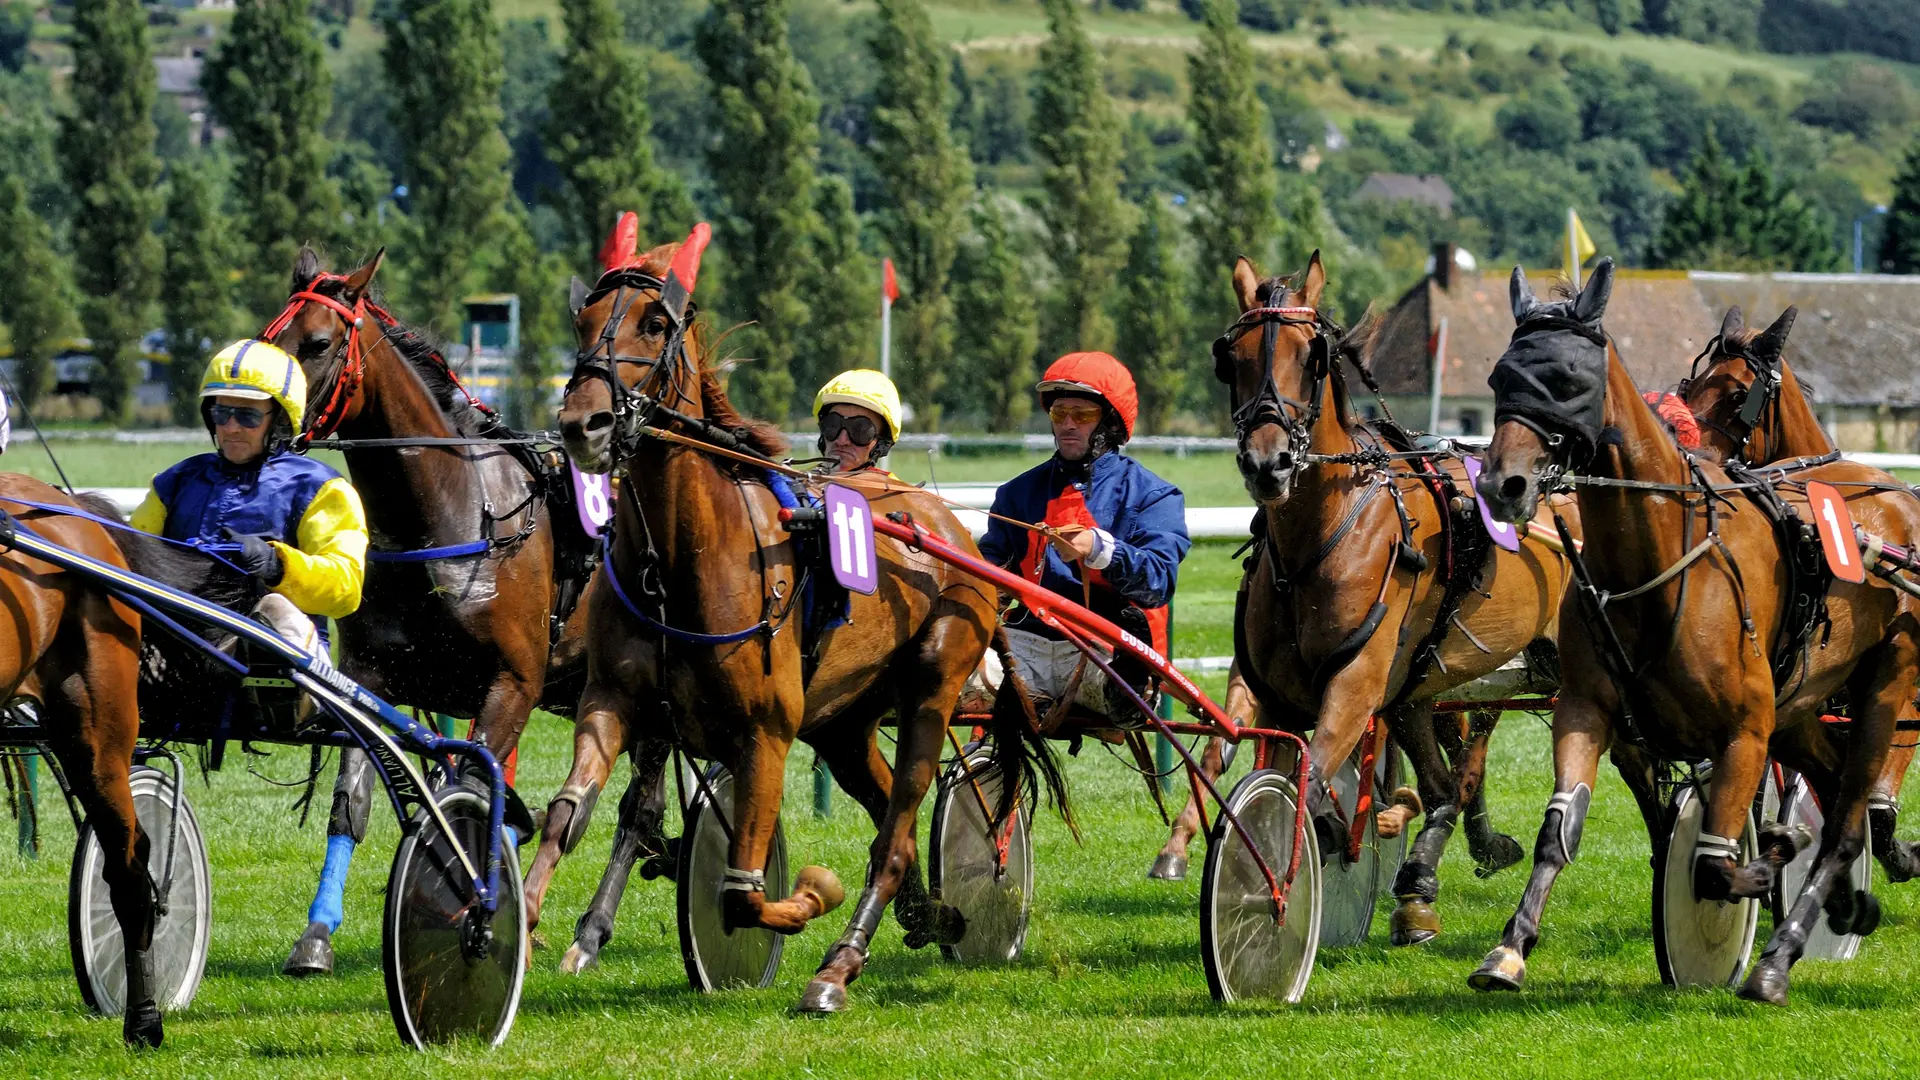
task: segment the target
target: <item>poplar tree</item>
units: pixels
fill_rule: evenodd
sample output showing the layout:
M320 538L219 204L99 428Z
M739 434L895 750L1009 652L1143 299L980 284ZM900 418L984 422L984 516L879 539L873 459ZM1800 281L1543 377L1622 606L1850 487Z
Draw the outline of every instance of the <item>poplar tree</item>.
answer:
M696 33L696 50L707 71L715 103L718 135L709 153L709 170L728 207L717 223L718 241L728 252L726 291L730 315L756 321L743 347L755 361L741 370L749 406L777 420L788 416L796 399L792 363L801 346L809 312L800 292L812 269L806 264L819 223L814 204L820 106L807 70L795 59L787 38L787 0L715 0Z
M538 429L550 425L556 396L551 380L559 372L555 354L573 341L565 303L565 287L572 261L557 253L541 254L533 236L526 211L514 204L503 217L503 229L491 286L499 291L517 294L520 299L520 346L512 361L513 376L505 399L508 422L522 429Z
M9 269L9 285L0 292L0 320L8 326L15 363L14 388L26 406L31 407L52 387L53 358L72 329L73 293L68 265L55 248L52 231L46 219L29 207L27 187L21 178L10 175L0 182L0 258Z
M187 160L173 166L168 186L164 242L165 268L161 294L169 359L169 381L175 422L191 426L198 425L198 384L211 351L223 347L233 328L234 316L230 290L232 263L228 225L220 208L221 181L206 160ZM289 260L281 269L278 289L284 295Z
M337 229L340 206L336 187L326 173L331 154L323 129L331 108L330 80L321 45L313 30L307 0L238 0L230 29L204 67L203 87L218 119L228 129L234 164L233 184L241 212L239 230L243 245L241 303L255 318L266 318L284 304L288 272L301 245L326 242Z
M1176 232L1159 197L1147 202L1142 220L1131 238L1128 261L1121 275L1119 314L1119 357L1134 373L1140 396L1140 433L1165 434L1188 379L1182 351L1187 310L1187 286L1176 250Z
M661 221L655 205L661 197L672 198L677 179L658 167L653 156L645 67L624 45L622 19L612 0L562 0L567 46L561 61L561 71L549 94L551 118L547 127L547 151L565 180L559 203L577 247L584 253L595 250L621 213L630 210L641 216L641 237L664 243L676 222Z
M836 373L854 367L878 367L878 265L860 249L858 220L851 187L843 177L822 174L816 183L814 197L819 228L812 240L809 275L804 285L810 313L805 345L796 355L794 373L803 407L810 407L813 392ZM894 351L894 371L900 372L900 352Z
M1908 274L1920 273L1920 140L1908 149L1894 182L1894 195L1889 205L1879 256L1879 266L1883 273Z
M940 390L953 357L953 312L948 283L964 223L965 204L972 184L970 161L950 132L948 94L951 62L944 62L926 10L919 0L878 0L878 29L869 46L879 69L872 115L874 164L884 183L886 202L876 221L901 279L902 295L894 313L895 341L893 368L903 395L928 429L938 429Z
M98 364L93 390L109 419L123 420L129 415L140 370L139 348L158 283L162 250L150 226L159 211L160 164L154 152L155 128L151 118L156 89L144 8L137 0L76 0L73 6L71 112L61 116L56 149L76 206L71 233L77 284L84 295L80 314Z
M961 248L954 270L958 365L968 376L965 399L985 409L987 428L993 432L1020 431L1029 414L1034 400L1035 359L1039 334L1037 306L1018 246L1014 242L1005 215L988 195L975 206L972 221L978 240Z
M1076 0L1043 0L1051 33L1040 49L1034 96L1032 140L1042 162L1040 215L1050 235L1049 251L1061 278L1048 335L1054 350L1110 348L1114 325L1106 309L1114 273L1124 259L1128 232L1127 209L1119 193L1120 128L1113 103L1104 88L1100 60L1085 30Z
M1260 266L1267 265L1277 227L1277 182L1264 107L1256 93L1252 53L1235 0L1205 0L1200 47L1188 60L1191 85L1187 115L1194 131L1194 148L1185 172L1197 208L1190 227L1199 247L1200 272L1196 276L1195 312L1209 321L1223 321L1233 308L1231 274L1236 258L1244 254Z
M469 268L501 214L511 179L500 95L503 56L489 0L396 0L383 17L387 38L383 56L392 92L389 114L402 142L410 224L410 270L419 320L447 326L456 320L455 306L465 292Z

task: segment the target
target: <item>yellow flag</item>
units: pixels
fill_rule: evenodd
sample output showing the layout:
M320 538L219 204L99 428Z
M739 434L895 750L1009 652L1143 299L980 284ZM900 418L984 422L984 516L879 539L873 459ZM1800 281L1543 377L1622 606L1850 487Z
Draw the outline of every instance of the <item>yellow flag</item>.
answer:
M1567 267L1567 275L1569 279L1578 280L1577 267L1583 264L1597 252L1597 248L1577 213L1570 208L1568 215L1568 245L1569 255L1574 259L1573 264Z

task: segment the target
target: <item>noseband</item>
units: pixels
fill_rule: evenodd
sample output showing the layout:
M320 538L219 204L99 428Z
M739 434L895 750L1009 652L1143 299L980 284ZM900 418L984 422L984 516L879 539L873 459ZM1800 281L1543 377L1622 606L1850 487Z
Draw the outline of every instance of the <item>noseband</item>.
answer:
M1230 386L1232 418L1240 451L1244 452L1253 432L1272 423L1282 427L1296 452L1303 452L1323 407L1324 383L1331 370L1329 334L1334 330L1312 307L1267 307L1248 309L1213 345L1217 378ZM1313 327L1313 334L1306 374L1310 383L1308 400L1303 402L1280 393L1273 375L1279 327L1291 325ZM1240 401L1236 380L1228 378L1232 361L1231 349L1238 339L1258 326L1261 333L1260 360L1264 372L1260 390L1245 402Z
M695 312L687 298L681 297L682 316L676 319L667 293L678 284L631 268L619 268L606 273L580 307L589 306L611 291L616 291L613 308L592 345L576 353L576 363L565 392L570 395L579 385L593 379L603 380L608 388L615 420L614 459L625 459L636 448L641 429L649 425L660 410L672 411L669 403L647 389L663 377L676 400L691 399L677 387L676 375L685 358L685 334ZM649 294L661 300L672 329L659 355L635 356L618 352L618 334L633 304ZM618 365L633 365L648 369L631 388L618 377Z

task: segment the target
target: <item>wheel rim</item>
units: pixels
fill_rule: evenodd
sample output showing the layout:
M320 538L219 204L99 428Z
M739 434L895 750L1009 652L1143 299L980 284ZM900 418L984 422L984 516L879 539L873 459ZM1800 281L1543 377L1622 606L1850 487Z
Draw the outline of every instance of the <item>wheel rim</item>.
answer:
M1393 839L1377 839L1378 865L1376 880L1376 898L1384 900L1393 900L1393 889L1400 867L1404 864L1412 830L1410 823ZM1400 786L1406 774L1403 757L1397 745L1389 738L1377 767L1374 794L1375 808L1384 808L1393 791Z
M1325 858L1322 867L1322 906L1320 944L1324 947L1342 947L1363 943L1367 939L1375 907L1381 843L1373 815L1370 811L1363 826L1362 844L1358 859L1348 862L1344 849ZM1356 809L1360 790L1360 776L1356 760L1350 759L1335 772L1331 786L1344 819L1351 821ZM1379 797L1376 783L1376 804Z
M1695 845L1704 821L1704 806L1687 787L1677 796L1666 854L1655 882L1656 948L1664 980L1674 986L1727 986L1742 975L1752 950L1759 913L1759 900L1749 899L1736 902L1698 901L1693 897L1692 866ZM1750 815L1741 839L1741 862L1749 862L1758 854Z
M681 842L676 886L679 928L686 971L693 988L707 992L737 988L761 988L771 985L778 972L785 937L764 928L725 928L722 888L729 863L729 840L720 820L706 800L706 794L696 789ZM764 872L769 900L785 899L791 892L783 830L777 820ZM716 763L708 769L706 787L730 821L733 810L733 781L728 771Z
M183 796L165 916L156 911L152 948L155 971L154 997L163 1012L177 1012L190 1006L202 979L210 940L211 914L211 882L204 840L190 806ZM69 901L77 974L87 1003L105 1016L123 1015L126 1003L125 944L103 874L104 852L91 827L85 827L80 834ZM157 770L136 766L130 781L137 818L149 839L149 870L157 886L164 881L174 799L173 781Z
M1801 894L1818 858L1819 841L1824 825L1824 815L1803 777L1797 777L1782 805L1781 820L1788 825L1805 824L1816 840L1782 868L1773 903L1775 924L1784 920ZM1834 934L1824 915L1817 913L1808 934L1802 959L1849 960L1856 956L1862 941L1857 934ZM1849 870L1849 888L1857 891L1870 888L1872 859L1870 850L1864 848Z
M1269 997L1295 1003L1305 993L1317 951L1321 917L1319 859L1303 856L1290 892L1284 923L1275 925L1267 880L1241 837L1222 814L1212 829L1202 890L1202 948L1210 986L1216 998L1228 1001L1246 997ZM1228 805L1258 843L1276 874L1284 874L1293 846L1296 803L1290 783L1272 771L1261 771L1245 777L1228 797Z
M390 877L385 929L386 967L390 1006L401 1038L417 1047L459 1038L483 1038L497 1047L510 1032L524 979L527 940L517 853L506 845L498 907L490 920L491 940L483 957L471 956L465 944L481 911L454 850L431 817L421 814L401 842ZM489 804L472 792L458 791L441 797L440 804L456 839L477 863L485 860Z
M1003 790L999 771L991 769L989 755L978 750L947 770L941 781L932 827L929 876L933 896L958 909L967 921L964 935L958 943L941 946L946 958L963 963L1009 963L1020 956L1029 924L1034 877L1027 808L1017 804L1004 828L1007 851L1003 871L997 861L998 838L990 828L989 815L997 806ZM983 798L989 811L981 812Z

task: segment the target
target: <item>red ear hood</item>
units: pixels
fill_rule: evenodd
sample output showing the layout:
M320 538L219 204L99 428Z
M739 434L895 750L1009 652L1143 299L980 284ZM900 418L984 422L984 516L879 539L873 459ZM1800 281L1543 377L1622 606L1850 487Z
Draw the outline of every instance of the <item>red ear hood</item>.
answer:
M702 257L711 237L711 229L709 223L701 222L694 226L689 235L676 252L669 269L669 274L678 279L690 296L694 291Z
M604 271L611 271L631 264L637 253L639 221L636 212L629 211L621 214L598 254L598 258Z

